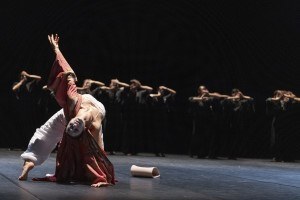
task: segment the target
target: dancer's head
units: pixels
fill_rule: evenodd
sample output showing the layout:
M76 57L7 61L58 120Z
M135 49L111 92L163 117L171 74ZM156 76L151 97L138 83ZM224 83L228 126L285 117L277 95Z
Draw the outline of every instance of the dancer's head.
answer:
M140 80L139 82L137 79L133 79L131 80L130 81L130 90L134 91L138 90L141 86Z
M240 94L240 90L236 88L234 88L233 90L232 88L231 94L232 96L236 96Z
M284 93L283 92L282 90L275 90L273 94L273 97L276 98L282 98Z
M67 81L71 84L76 84L77 80L77 78L74 72L70 73L67 77Z
M163 88L163 86L159 86L158 91L163 97L166 93L166 92Z
M110 88L114 89L118 89L119 88L118 79L111 79L110 83L109 87L110 85Z
M86 88L90 88L91 86L91 79L85 79L83 83L83 87Z
M76 117L72 119L71 119L67 126L66 131L70 136L75 137L79 136L83 132L85 125L85 121L80 118Z
M24 71L22 71L19 75L19 80L27 80L26 72Z
M209 90L205 87L207 86L201 85L198 87L198 94L201 95L209 93Z

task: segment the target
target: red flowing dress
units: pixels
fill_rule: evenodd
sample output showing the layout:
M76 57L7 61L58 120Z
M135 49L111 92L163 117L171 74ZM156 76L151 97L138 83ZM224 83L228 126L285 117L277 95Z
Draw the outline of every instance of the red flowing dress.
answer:
M101 149L88 128L87 127L79 137L74 138L70 136L65 132L59 145L57 154L55 175L51 177L33 179L35 180L54 181L64 183L77 182L89 184L95 184L101 182L102 185L111 185L115 184L114 167L107 157L105 151ZM53 89L55 92L55 96L57 103L63 108L67 120L69 120L76 116L79 110L82 100L82 96L77 93L77 89L75 83L68 83L67 79L62 72L73 71L59 50L56 54L56 58L53 64L48 81L48 87ZM68 106L72 99L77 98L77 101L74 109L70 111Z

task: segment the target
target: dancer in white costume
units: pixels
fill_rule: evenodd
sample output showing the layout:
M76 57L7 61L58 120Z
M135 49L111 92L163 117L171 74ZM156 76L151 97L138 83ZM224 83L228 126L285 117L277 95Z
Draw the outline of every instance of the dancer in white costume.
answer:
M65 130L68 134L73 135L81 134L81 132L85 129L85 125L89 125L88 129L89 129L93 138L101 149L104 150L103 136L101 122L105 116L105 109L102 103L101 103L89 94L81 95L82 99L77 111L78 116L74 116L74 119L69 119L68 126L63 108L55 114L43 125L37 129L30 141L27 149L21 156L24 161L23 170L18 180L27 180L29 171L36 165L41 165L48 157L57 144L62 140ZM70 92L71 98L74 94L74 101L78 102L76 87L75 82L77 79L73 71L61 53L58 46L59 37L56 35L49 35L48 38L51 45L56 55L56 59L52 67L55 73L49 74L56 77L54 84L52 84L50 89L55 90L56 94L62 96ZM61 86L56 85L56 80L64 80L61 78L57 78L56 70L60 69L61 67L64 72L62 74L67 76L66 83L70 83L72 88L68 91L58 90ZM65 102L58 101L58 103L63 103ZM63 101L67 100L62 97ZM65 70L69 70L66 74ZM67 116L68 119L71 116Z
M67 123L64 115L63 108L56 113L43 125L39 128L37 128L34 134L29 143L27 150L21 154L21 158L24 160L24 164L22 173L19 178L19 180L27 180L28 174L30 170L36 166L40 165L46 161L56 146L59 141L61 141L65 128L66 130ZM91 102L100 110L102 115L105 116L105 109L102 103L96 100L95 98L88 94L84 94L82 98ZM103 134L101 130L100 137L98 143L100 147L104 150Z

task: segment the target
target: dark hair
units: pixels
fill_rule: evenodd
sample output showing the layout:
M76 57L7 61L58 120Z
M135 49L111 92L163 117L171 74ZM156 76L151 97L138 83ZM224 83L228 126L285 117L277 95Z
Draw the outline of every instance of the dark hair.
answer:
M131 81L130 79L130 83L135 83L139 85L140 87L141 85L140 81L136 79L132 79Z
M240 92L240 90L236 88L234 88L235 89L232 89L231 93L234 94L232 93L236 93Z
M282 94L282 90L275 90L273 94L275 96L278 94Z

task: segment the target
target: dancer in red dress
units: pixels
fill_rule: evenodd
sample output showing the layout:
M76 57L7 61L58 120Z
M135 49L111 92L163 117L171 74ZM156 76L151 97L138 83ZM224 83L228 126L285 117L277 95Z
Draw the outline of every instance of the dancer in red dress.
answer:
M106 186L115 184L114 169L113 165L108 159L104 151L104 147L102 133L102 128L101 123L105 115L105 110L103 105L90 95L81 95L77 93L77 88L75 83L77 79L75 73L65 59L59 49L58 44L59 39L58 35L51 35L47 37L56 55L56 58L51 70L47 87L55 93L55 98L59 105L63 108L65 117L67 122L67 126L64 133L58 149L56 164L55 176L33 180L40 180L53 181L65 183L72 182L77 182L89 184L94 187Z

